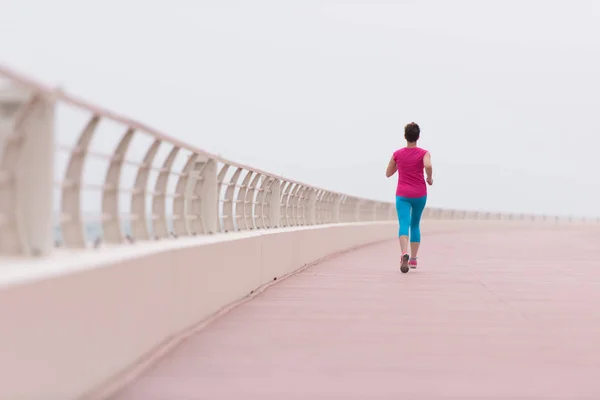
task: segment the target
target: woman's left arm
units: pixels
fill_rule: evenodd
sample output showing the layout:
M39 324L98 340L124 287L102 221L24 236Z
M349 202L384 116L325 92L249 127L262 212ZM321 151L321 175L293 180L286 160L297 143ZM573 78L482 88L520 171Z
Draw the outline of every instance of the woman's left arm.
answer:
M394 175L397 171L397 166L395 161L393 157L389 161L386 172L386 177L388 177L388 178Z

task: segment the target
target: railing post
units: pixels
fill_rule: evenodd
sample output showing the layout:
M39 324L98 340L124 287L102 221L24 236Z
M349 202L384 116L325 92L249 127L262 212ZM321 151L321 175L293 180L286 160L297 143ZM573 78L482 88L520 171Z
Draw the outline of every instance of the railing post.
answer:
M314 190L316 191L315 204L315 219L313 223L317 225L322 224L324 219L324 198L323 200L324 191L320 190Z
M126 154L134 134L135 130L129 128L126 133L122 136L114 152L114 156L110 161L106 174L104 187L102 193L103 237L105 242L117 244L122 243L124 238L122 230L119 209L119 187L122 169L126 156Z
M350 197L346 196L343 196L340 205L340 216L341 222L346 223L350 222L351 216L351 207L352 201Z
M146 240L151 236L148 227L148 219L146 203L147 193L147 184L150 172L153 162L161 143L159 139L155 139L151 146L147 150L142 163L137 172L134 185L134 192L131 198L131 211L134 218L131 222L131 236L137 240Z
M288 203L291 202L291 223L288 216L288 226L300 226L300 218L301 218L299 214L300 210L300 196L303 189L302 185L296 184L292 192L291 193L291 197Z
M308 209L307 216L308 221L305 222L306 225L314 225L316 222L316 199L317 191L314 189L308 189L308 200L307 205Z
M14 209L6 217L16 219L7 223L13 225L13 229L5 230L5 234L13 237L1 237L3 249L11 253L41 256L52 252L54 239L53 212L54 156L55 152L54 134L55 102L46 95L34 94L16 87L7 87L0 94L0 130L7 133L0 133L0 137L4 142L4 157L14 158L13 168L2 171L7 176L2 176L2 185L6 185L5 192L13 191L13 202L6 203ZM4 167L11 163L6 159L1 162Z
M189 189L193 194L188 198L193 197L191 208L191 212L185 214L191 214L195 219L193 224L194 226L193 233L214 233L218 231L218 191L217 164L215 160L206 158L202 161L200 156L195 163L189 184Z
M276 228L281 226L281 209L280 205L281 197L281 191L282 181L278 179L274 179L270 186L270 216L269 214L270 222L270 227Z
M333 203L332 212L332 223L337 223L341 222L341 206L342 196L340 195L335 195Z

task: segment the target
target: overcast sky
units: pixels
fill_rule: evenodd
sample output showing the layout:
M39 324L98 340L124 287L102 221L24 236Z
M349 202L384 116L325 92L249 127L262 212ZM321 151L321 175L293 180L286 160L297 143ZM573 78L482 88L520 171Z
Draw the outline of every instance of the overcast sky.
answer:
M395 179L386 180L384 172L392 152L403 145L403 125L413 120L422 127L422 146L432 152L435 183L429 194L429 205L460 208L588 215L600 216L600 118L600 3L593 0L411 1L275 1L177 0L171 1L113 0L0 0L0 61L98 103L130 115L194 145L255 166L313 184L356 195L393 201Z

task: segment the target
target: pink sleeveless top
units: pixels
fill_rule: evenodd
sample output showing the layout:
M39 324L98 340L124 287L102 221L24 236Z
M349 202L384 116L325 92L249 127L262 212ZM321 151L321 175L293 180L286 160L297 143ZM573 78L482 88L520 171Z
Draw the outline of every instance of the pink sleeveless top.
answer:
M424 166L423 159L428 150L417 147L412 148L403 148L394 152L393 157L398 169L398 180L396 196L411 198L415 198L422 197L427 195L427 189L424 174Z

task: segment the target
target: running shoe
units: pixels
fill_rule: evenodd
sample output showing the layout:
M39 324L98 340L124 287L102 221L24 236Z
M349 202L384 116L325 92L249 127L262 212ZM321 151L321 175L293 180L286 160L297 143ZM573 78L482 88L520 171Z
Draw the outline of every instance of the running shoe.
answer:
M408 261L409 263L409 255L405 253L405 254L402 255L401 264L401 265L400 269L402 273L407 273L409 270Z
M417 258L410 258L409 263L408 261L408 266L413 269L416 269L417 267Z

